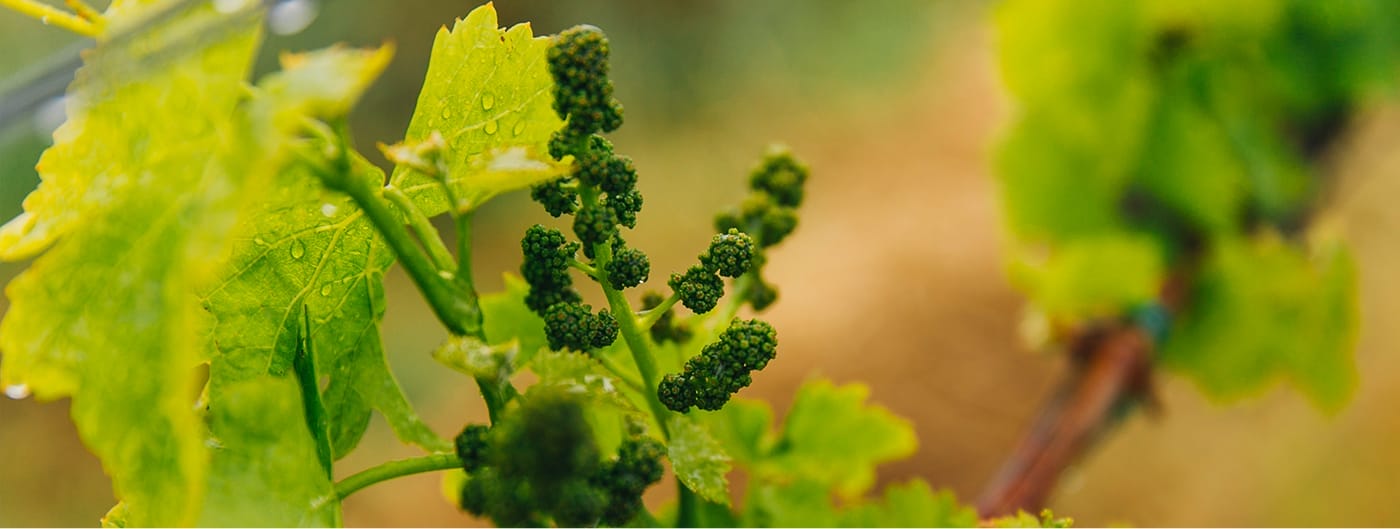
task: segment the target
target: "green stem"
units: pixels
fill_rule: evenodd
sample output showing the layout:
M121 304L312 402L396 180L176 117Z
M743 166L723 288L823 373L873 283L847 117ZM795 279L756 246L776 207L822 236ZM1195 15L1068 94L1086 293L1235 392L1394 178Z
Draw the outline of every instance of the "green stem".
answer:
M329 436L329 421L320 392L319 378L315 365L316 361L310 329L311 325L308 307L302 304L303 317L299 328L297 348L293 361L293 367L302 396L305 419L315 444L318 459L328 479L334 480L333 463L333 453ZM333 526L338 527L343 525L341 509L332 509L334 520Z
M471 210L454 214L456 229L456 237L458 253L458 266L456 272L456 281L465 291L475 293L474 280L472 273L472 222L473 214Z
M611 311L619 323L619 332L626 343L645 385L643 393L647 398L649 407L665 438L669 440L669 433L666 422L669 412L660 402L656 392L660 379L648 342L638 324L629 303L621 291L612 288L608 281L597 281L604 292ZM605 269L612 258L611 244L606 241L594 245L595 256L593 267L598 270ZM597 207L598 190L585 186L580 190L584 207Z
M601 282L604 279L599 276L597 269L590 265L573 258L569 258L567 262L569 266L582 272L597 281Z
M487 408L489 421L492 425L499 424L500 414L507 402L518 395L514 386L510 384L508 379L501 381L483 377L474 377Z
M399 188L389 185L384 188L384 194L404 215L408 219L409 225L439 270L454 270L457 266L451 254L443 243L440 234L423 211Z
M641 318L638 321L638 327L644 330L650 330L660 318L664 316L674 305L680 301L680 297L678 293L673 292L671 296L666 299L658 306L638 314Z
M696 495L685 486L678 477L677 482L679 492L677 516L677 527L682 528L692 528L698 526L698 518L697 499Z
M430 455L386 462L352 475L335 484L334 489L337 498L342 500L361 489L383 481L414 474L460 468L462 463L455 453L438 453Z
M754 280L756 272L750 271L745 273L735 280L733 291L729 297L729 300L721 313L722 317L716 322L721 325L727 325L736 317L738 312L746 302L747 298L747 292Z
M614 375L638 392L645 393L647 390L641 381L622 370L621 366L617 365L612 359L602 354L593 355L600 363Z
M397 256L412 280L422 293L437 317L452 333L460 335L480 335L480 312L474 293L460 290L441 275L421 248L416 245L412 236L389 206L380 186L370 186L366 178L346 177L347 184L343 189L354 200ZM360 157L352 157L358 172L374 167Z
M59 27L87 37L97 37L101 32L101 28L92 22L84 19L79 16L56 8L35 0L0 0L0 7L4 7L41 21L45 24Z

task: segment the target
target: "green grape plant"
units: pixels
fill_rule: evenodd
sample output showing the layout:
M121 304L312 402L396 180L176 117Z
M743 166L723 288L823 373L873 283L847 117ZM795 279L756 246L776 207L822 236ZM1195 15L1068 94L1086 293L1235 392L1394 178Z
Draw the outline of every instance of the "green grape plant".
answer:
M354 148L347 116L393 56L393 48L334 48L282 55L280 70L249 80L261 39L265 3L116 0L102 13L74 0L72 13L29 0L1 4L96 39L66 96L67 118L36 165L43 182L24 201L24 212L0 228L0 259L33 261L6 289L12 304L0 324L0 379L9 394L68 399L79 436L102 463L119 501L102 519L104 526L338 526L345 499L366 487L411 474L441 471L448 502L500 525L621 526L974 526L977 513L917 479L872 495L878 465L914 452L913 426L869 401L867 387L812 380L800 388L780 425L767 403L736 397L778 355L778 330L754 316L778 301L778 289L763 276L769 258L796 228L810 170L785 148L772 148L752 172L744 199L714 218L715 235L693 265L665 277L665 288L638 292L653 279L649 258L625 237L643 219L637 167L603 136L624 123L609 75L609 41L598 27L580 26L537 38L528 24L499 28L493 5L483 5L437 33L417 106L402 140L379 148L394 166L386 173ZM489 422L465 424L455 438L444 437L421 421L389 367L378 327L385 311L383 276L397 262L450 336L431 356L478 386ZM570 232L535 224L521 238L522 265L499 292L479 293L473 279L473 214L498 194L527 190L551 217L571 217ZM356 449L376 411L399 439L426 452L342 475L335 463ZM675 476L674 501L651 508L641 500L669 472ZM992 523L1063 524L1065 520L1025 515ZM607 305L595 310L578 289L591 282ZM437 231L435 217L446 217L456 229L452 238ZM730 488L735 467L747 482Z

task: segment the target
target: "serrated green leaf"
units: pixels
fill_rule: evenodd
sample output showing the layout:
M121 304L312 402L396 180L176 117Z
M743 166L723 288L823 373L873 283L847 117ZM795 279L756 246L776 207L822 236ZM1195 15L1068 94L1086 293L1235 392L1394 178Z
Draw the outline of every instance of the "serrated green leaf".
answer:
M1073 527L1073 518L1056 518L1051 510L1047 509L1042 511L1039 517L1030 514L1024 511L1019 511L1015 514L991 519L987 521L989 527L1006 528L1054 528L1061 529Z
M318 179L301 166L286 166L273 186L245 213L232 244L232 255L225 276L200 295L216 321L212 338L217 357L211 368L211 391L217 394L222 384L288 369L296 348L298 320L303 305L311 316L311 339L317 354L317 370L331 380L323 395L335 457L342 457L354 448L367 426L371 408L380 410L400 438L433 451L449 450L451 444L434 433L418 418L390 372L382 350L378 326L383 314L382 275L395 258L352 200L325 190ZM287 158L286 145L307 117L332 119L348 109L388 62L390 49L364 50L335 48L283 58L289 69L269 76L260 83L250 112L255 124L274 138L268 148ZM383 182L383 174L369 176Z
M212 451L211 478L199 524L203 526L284 527L323 527L339 525L339 506L330 479L320 463L312 436L304 419L300 388L292 377L262 376L229 384L209 406Z
M947 490L935 492L923 480L913 480L906 483L886 487L883 501L871 501L848 508L841 513L840 525L844 527L975 527L979 524L976 509L959 504L954 494Z
M240 151L240 135L231 116L244 93L243 82L259 40L258 20L250 20L183 53L156 59L148 56L181 28L217 17L212 6L202 6L165 22L115 48L104 41L89 53L69 92L66 120L38 164L43 183L25 202L26 211L0 232L0 255L13 260L46 251L6 289L12 304L0 326L0 347L5 353L0 385L27 385L41 400L72 396L72 416L83 441L101 460L124 507L111 520L132 525L175 526L193 524L204 495L208 458L199 421L192 408L200 332L200 311L190 293L213 276L221 246L242 197L237 192L245 182L260 180L247 153ZM132 5L109 19L116 25L149 13L149 6ZM138 61L144 65L140 77L127 75Z
M723 505L729 505L730 501L727 485L727 474L731 467L731 460L722 447L710 434L704 426L682 415L674 415L667 422L670 437L668 455L675 473L684 485L705 500Z
M446 141L446 175L468 210L498 194L561 176L569 166L555 161L547 154L548 139L563 125L552 109L553 82L546 65L547 37L534 38L529 24L516 25L508 30L498 29L495 8L489 4L474 9L465 19L459 19L450 31L442 27L435 39L427 75L403 143L410 145L426 141L437 131ZM449 203L439 184L402 164L393 171L392 184L403 189L431 216L447 211Z
M873 485L876 466L880 463L909 456L916 450L917 442L911 423L882 407L866 404L869 388L858 383L837 387L825 379L806 382L798 391L779 438L770 455L755 467L762 475L785 476L822 483L846 498L857 497Z
M1208 260L1202 266L1182 321L1175 325L1160 357L1164 365L1195 380L1205 393L1219 399L1234 399L1259 391L1275 380L1289 378L1323 410L1334 411L1345 402L1355 384L1356 375L1351 352L1356 333L1355 279L1351 259L1338 247L1311 258L1276 239L1230 240L1219 242Z

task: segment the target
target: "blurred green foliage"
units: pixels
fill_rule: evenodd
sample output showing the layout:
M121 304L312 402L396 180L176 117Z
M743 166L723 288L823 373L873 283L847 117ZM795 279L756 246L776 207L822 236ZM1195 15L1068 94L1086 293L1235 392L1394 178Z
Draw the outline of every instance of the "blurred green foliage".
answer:
M1188 301L1161 354L1164 364L1196 380L1208 395L1238 397L1285 375L1322 408L1334 410L1344 402L1356 378L1350 358L1356 318L1354 277L1344 250L1305 231L1321 204L1327 182L1319 169L1325 149L1359 108L1378 93L1394 90L1400 58L1400 13L1391 2L1367 0L1315 2L1289 0L1108 2L1065 0L1007 2L997 12L1003 77L1018 105L1016 119L996 158L1008 227L1020 243L1012 258L1014 279L1052 319L1072 322L1119 315L1153 301L1169 277L1186 283Z

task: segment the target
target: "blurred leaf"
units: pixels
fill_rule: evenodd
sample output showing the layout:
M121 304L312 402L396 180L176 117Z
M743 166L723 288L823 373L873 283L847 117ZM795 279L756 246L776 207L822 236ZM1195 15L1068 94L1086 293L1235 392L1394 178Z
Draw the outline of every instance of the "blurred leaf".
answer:
M1131 235L1078 238L1060 246L1046 263L1034 264L1025 259L1014 263L1012 274L1016 284L1027 292L1032 302L1052 316L1070 318L1112 317L1132 307L1156 299L1164 268L1159 250L1151 238Z
M323 527L339 525L339 504L329 477L319 461L313 439L304 419L300 390L293 378L264 376L230 384L222 393L222 398L210 404L210 417L213 451L209 489L200 521L203 526L287 527Z
M668 456L671 461L674 472L683 484L705 500L723 505L729 505L730 501L726 475L731 467L731 460L722 447L710 434L704 426L683 415L673 415L668 422L670 437L668 448Z
M1056 528L1061 529L1073 526L1073 518L1056 518L1051 510L1047 509L1042 511L1039 517L1030 514L1024 511L1019 511L1015 514L992 519L987 522L990 527L1005 528Z
M513 339L517 341L519 350L514 362L514 369L518 370L527 365L535 354L547 347L547 340L544 333L544 320L526 306L524 300L529 291L529 286L517 274L503 274L504 287L502 291L481 296L479 302L483 317L484 334L488 341L499 343Z
M876 465L911 455L916 449L917 441L911 424L882 407L866 404L869 388L858 383L837 387L828 381L814 380L804 384L798 391L779 438L770 454L755 467L764 476L787 476L816 482L830 487L843 497L856 497L870 488L874 483Z
M921 480L913 480L903 484L892 485L886 488L883 501L872 501L854 506L842 512L840 522L843 527L977 527L979 518L973 508L960 505L952 491L933 492L927 483Z
M1344 404L1355 384L1356 374L1351 354L1357 317L1354 268L1346 252L1336 247L1311 258L1275 239L1221 241L1201 269L1191 296L1192 302L1175 328L1160 356L1164 365L1194 379L1207 394L1224 400L1252 394L1278 378L1289 378L1323 410L1334 411Z
M746 501L743 521L745 526L754 527L836 527L839 520L836 511L831 502L831 493L826 485L810 481L796 481L789 484L767 484L757 485L750 492Z
M6 288L12 304L0 325L0 348L5 351L0 386L27 385L41 400L72 397L72 417L87 447L101 459L123 508L114 511L110 523L163 526L192 525L204 495L208 462L198 417L193 413L194 366L199 363L200 312L190 293L213 277L221 243L227 236L246 181L259 181L236 128L230 118L244 94L243 82L260 39L256 20L151 67L136 82L125 75L135 51L157 47L173 32L216 16L211 6L182 15L114 50L101 43L89 52L69 91L66 122L55 132L55 144L43 154L38 167L44 183L25 200L26 211L0 231L0 254L9 259L26 258L47 250ZM114 24L150 11L134 5L111 19Z
M450 32L444 26L436 36L423 88L403 143L409 145L427 141L436 131L447 141L446 173L458 196L472 209L499 193L521 188L565 174L568 166L554 161L548 154L547 144L551 135L563 125L552 108L553 82L546 65L547 37L534 38L529 24L516 25L508 30L498 29L495 8L490 3L475 9L464 19L459 19ZM425 175L401 165L393 171L392 183L406 191L432 217L450 208L441 186Z
M745 465L752 465L767 456L774 442L773 435L770 431L773 421L773 413L770 406L765 402L753 400L733 398L720 410L712 412L697 411L696 415L729 454L738 462Z

